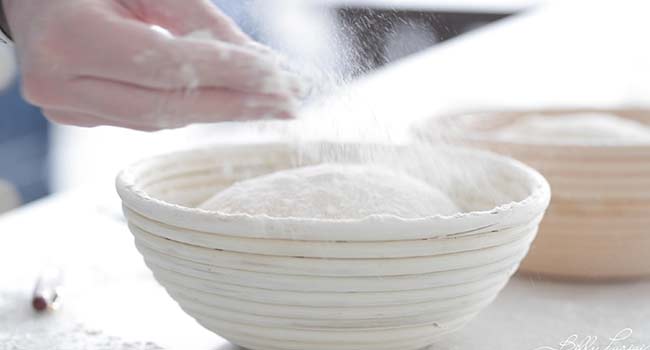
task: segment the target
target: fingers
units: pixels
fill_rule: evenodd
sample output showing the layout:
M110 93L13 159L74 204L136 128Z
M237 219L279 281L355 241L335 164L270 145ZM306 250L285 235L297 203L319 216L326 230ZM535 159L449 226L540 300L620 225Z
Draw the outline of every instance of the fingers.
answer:
M100 117L95 115L73 111L53 109L43 109L43 114L51 121L59 124L90 128L100 126L109 126L122 127L142 131L156 131L161 129L145 125L141 125L125 121L120 122Z
M101 122L100 118L92 115L80 113L63 111L54 109L43 109L42 112L44 116L51 121L60 124L65 125L69 125L81 127L93 127L101 125L110 125Z
M190 93L178 91L155 90L117 82L92 79L76 79L67 83L66 89L56 89L57 82L39 82L42 89L41 93L26 95L29 101L44 106L49 110L71 110L84 115L93 115L113 122L108 125L128 126L135 125L137 129L147 128L154 129L179 127L193 123L246 120L271 118L280 119L288 119L293 117L293 107L284 100L274 96L245 94L230 90L217 88L196 90ZM52 115L54 120L58 115Z
M132 10L143 14L146 21L157 24L171 30L174 34L182 36L198 31L208 31L213 38L234 43L239 45L243 45L251 41L249 37L239 29L232 19L227 16L221 11L209 0L193 0L189 1L167 0L122 0L123 5Z
M282 60L273 50L255 41L242 31L236 23L209 0L194 0L183 2L176 0L121 0L120 3L130 11L133 17L149 23L153 23L170 31L172 35L180 36L186 39L217 40L228 42L246 47L276 60Z
M22 66L23 92L28 101L44 108L44 112L53 121L87 127L109 125L144 130L179 127L194 123L273 118L285 119L292 118L301 84L297 78L283 70L280 63L271 51L257 45L242 33L207 0L128 0L81 2L69 0L66 7L44 3L45 8L37 13L49 14L46 20L40 20L38 27L24 27L17 44L23 55ZM177 35L208 28L219 40L205 40L182 36L175 36L149 28L155 23L165 26ZM121 3L129 3L134 8L130 11ZM26 16L39 7L24 12Z
M282 70L276 59L255 49L217 40L189 40L170 38L142 23L126 19L116 18L92 26L93 30L88 30L75 36L75 43L66 45L68 65L75 75L103 78L158 89L168 89L210 87L222 87L245 92L293 96L296 86L300 85L296 77Z

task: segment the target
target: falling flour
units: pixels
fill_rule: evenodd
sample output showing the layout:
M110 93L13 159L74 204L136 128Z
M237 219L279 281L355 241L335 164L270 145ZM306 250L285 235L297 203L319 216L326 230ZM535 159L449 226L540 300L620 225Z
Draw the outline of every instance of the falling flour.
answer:
M641 143L650 142L650 127L636 121L608 114L590 113L582 113L557 116L545 115L533 115L522 117L506 127L500 128L495 135L504 140L536 140L551 143L571 143L575 142L604 143Z
M378 165L357 165L330 163L281 171L236 183L228 188L218 193L199 206L199 208L229 214L266 215L272 217L286 217L332 219L355 219L377 214L382 215L392 215L404 218L414 218L430 216L438 214L449 215L459 212L458 207L445 193L423 181Z

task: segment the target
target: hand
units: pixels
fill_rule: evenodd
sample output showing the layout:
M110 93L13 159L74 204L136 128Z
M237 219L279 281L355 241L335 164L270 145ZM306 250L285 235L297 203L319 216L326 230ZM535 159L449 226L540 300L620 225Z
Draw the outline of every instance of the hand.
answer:
M111 125L146 130L178 127L193 123L269 118L290 119L301 87L294 76L282 70L278 59L271 51L256 43L240 31L233 22L207 0L3 0L21 63L24 96L30 102L41 107L48 118L56 122L81 126Z

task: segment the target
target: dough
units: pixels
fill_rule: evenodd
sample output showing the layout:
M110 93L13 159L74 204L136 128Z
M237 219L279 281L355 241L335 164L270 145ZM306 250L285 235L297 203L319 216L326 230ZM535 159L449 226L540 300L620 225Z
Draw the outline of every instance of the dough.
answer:
M330 163L286 170L239 182L218 193L199 206L199 208L229 214L266 215L272 217L284 217L331 219L355 219L375 214L392 215L405 218L414 218L430 216L438 214L450 215L460 211L456 205L448 196L438 189L422 181L403 173L393 171L389 168L372 165L357 165Z
M497 135L503 139L533 139L553 143L568 143L572 141L585 142L650 142L650 128L636 121L608 114L588 113L581 113L562 116L536 115L525 116L517 120L512 124L497 131Z

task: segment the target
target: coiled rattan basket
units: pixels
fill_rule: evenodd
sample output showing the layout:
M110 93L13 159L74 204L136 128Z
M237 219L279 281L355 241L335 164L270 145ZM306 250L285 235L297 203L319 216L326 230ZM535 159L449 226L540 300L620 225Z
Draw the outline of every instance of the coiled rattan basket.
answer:
M606 113L633 120L650 125L650 110L558 109L554 110L471 113L434 118L416 129L417 135L430 139L439 139L438 130L448 130L445 138L456 144L490 150L513 157L537 169L547 178L553 189L553 199L539 234L520 270L531 273L566 278L591 279L628 279L650 275L650 260L646 257L650 248L650 143L622 141L618 143L578 142L558 140L548 143L530 139L503 139L495 136L495 131L523 116L537 114L559 117L577 113Z
M516 269L534 237L550 197L549 185L537 172L511 159L479 151L453 150L450 158L481 165L481 169L492 169L488 176L499 180L504 177L519 184L505 189L511 200L498 206L461 214L411 219L377 215L354 220L323 220L222 214L196 209L197 205L219 190L238 180L317 160L306 160L297 147L281 144L222 146L155 157L133 165L118 175L117 186L136 245L156 278L184 310L204 326L236 344L253 349L337 350L350 349L418 349L435 342L438 338L463 326L494 299ZM361 154L365 146L347 146L350 154ZM457 190L469 190L463 179L458 179ZM398 159L409 147L395 149ZM351 155L347 161L358 161Z

